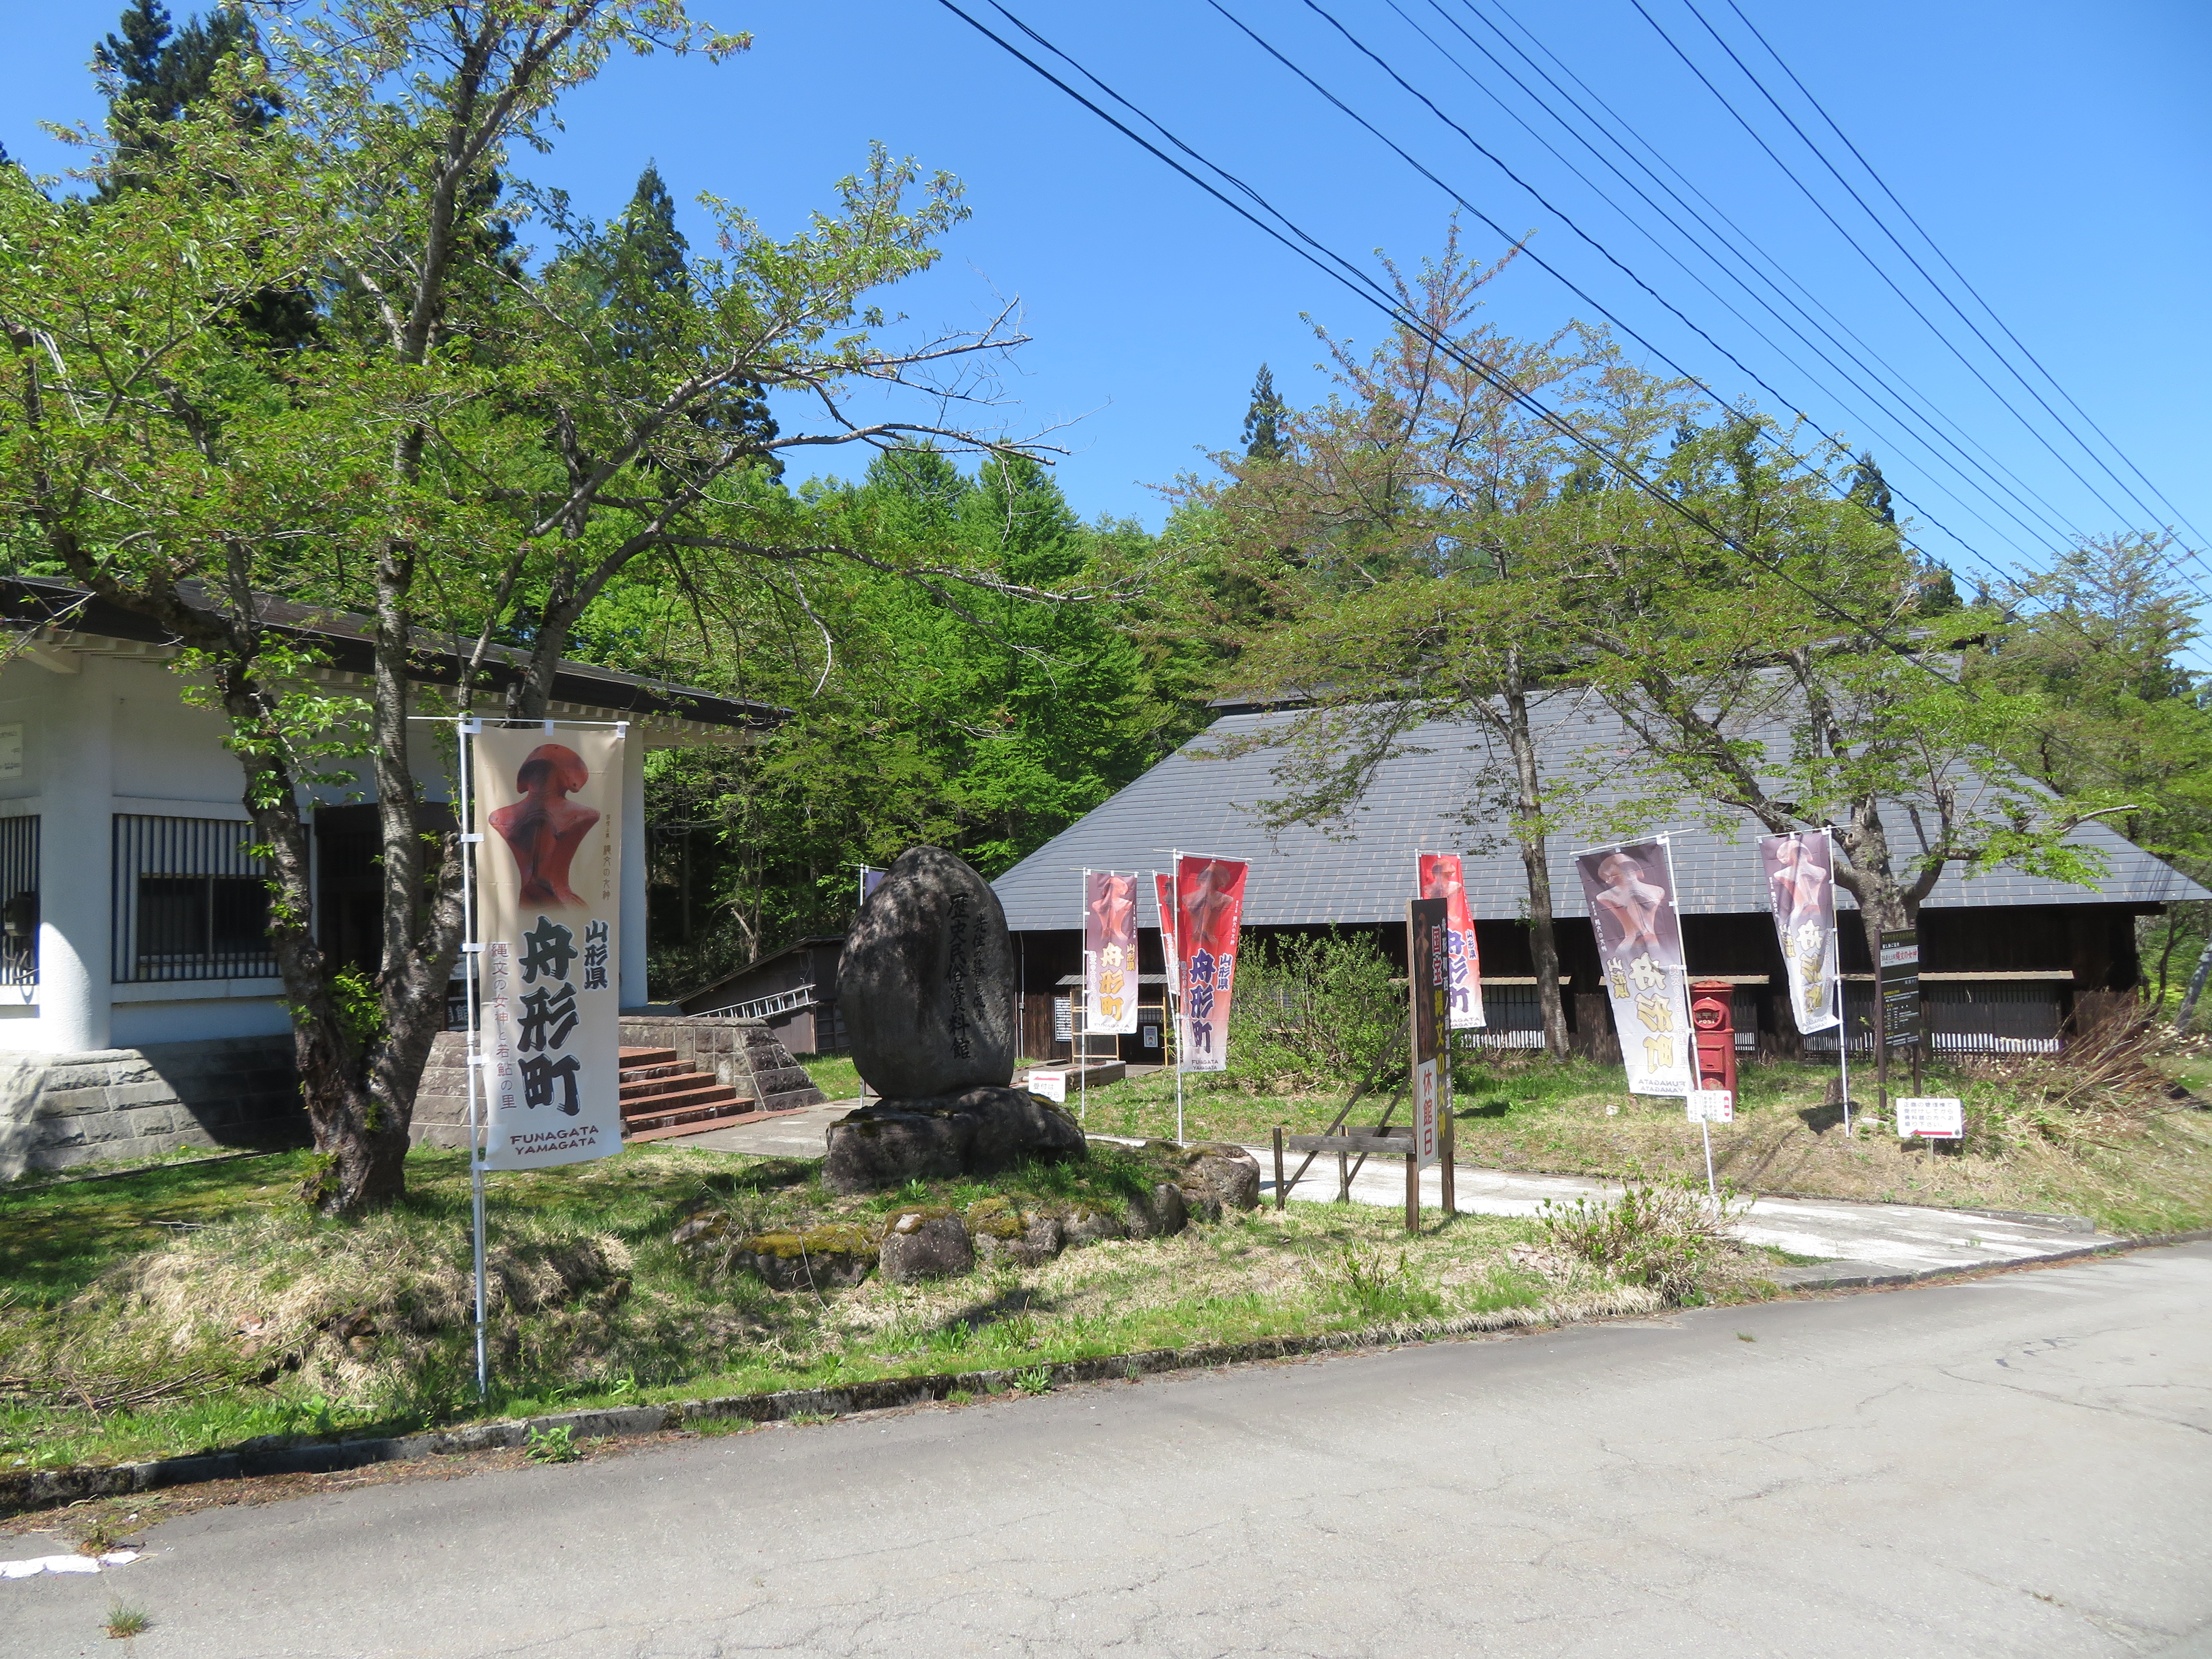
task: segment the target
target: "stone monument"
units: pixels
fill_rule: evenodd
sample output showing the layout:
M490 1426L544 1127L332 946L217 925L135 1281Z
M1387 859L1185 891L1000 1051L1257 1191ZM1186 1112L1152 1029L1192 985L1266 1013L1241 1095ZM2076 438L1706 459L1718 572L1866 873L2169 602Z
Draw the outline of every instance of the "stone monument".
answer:
M1064 1107L1010 1085L1019 1046L1018 994L1012 945L1002 908L987 883L961 859L940 849L922 846L900 855L864 903L839 959L838 999L859 1075L879 1098L830 1125L823 1181L835 1192L879 1190L907 1181L994 1172L1030 1158L1060 1161L1087 1155L1082 1131Z

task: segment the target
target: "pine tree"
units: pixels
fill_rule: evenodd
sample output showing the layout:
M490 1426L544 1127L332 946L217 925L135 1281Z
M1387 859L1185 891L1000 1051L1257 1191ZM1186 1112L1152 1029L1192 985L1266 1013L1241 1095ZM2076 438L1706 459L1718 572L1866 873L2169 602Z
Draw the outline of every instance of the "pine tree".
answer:
M610 228L604 258L605 302L616 331L617 356L625 359L679 345L681 323L691 290L688 265L689 242L677 225L675 203L654 163L648 161L619 221ZM776 436L777 427L757 384L721 398L695 418L712 432L766 441ZM771 478L781 477L782 463L771 453L758 463Z
M1895 526L1896 519L1890 491L1869 451L1861 453L1848 492L1849 498L1863 506L1885 526Z
M159 143L158 129L208 95L217 68L224 59L240 52L258 53L258 35L241 8L221 7L176 30L160 0L136 0L120 18L121 36L111 33L94 48L94 59L108 84L111 130L118 136L119 157L149 153ZM267 125L282 112L273 94L256 94L241 100L234 113L241 125L258 128Z
M1287 411L1285 404L1274 387L1270 368L1263 362L1255 379L1242 435L1248 458L1261 460L1279 460L1286 452L1279 426Z

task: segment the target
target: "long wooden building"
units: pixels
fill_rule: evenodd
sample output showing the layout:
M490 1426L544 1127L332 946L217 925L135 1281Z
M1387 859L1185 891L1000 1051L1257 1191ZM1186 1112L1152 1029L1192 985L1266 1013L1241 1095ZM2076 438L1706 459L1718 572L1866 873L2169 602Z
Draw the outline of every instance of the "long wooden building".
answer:
M1541 1047L1523 866L1496 810L1501 760L1480 727L1433 723L1409 735L1407 752L1384 764L1348 823L1296 826L1270 836L1253 805L1283 792L1271 775L1278 751L1259 747L1231 759L1207 756L1222 738L1258 735L1289 714L1227 705L1214 726L995 881L1022 959L1025 1052L1040 1059L1069 1054L1067 1003L1079 961L1080 879L1084 869L1166 870L1176 851L1250 860L1244 922L1251 935L1328 928L1368 930L1402 964L1404 921L1419 852L1462 852L1479 944L1490 1045ZM2104 872L2091 887L2002 868L1972 878L1948 868L1920 914L1923 1009L1931 1045L1948 1052L2053 1052L2075 1013L2137 987L2136 918L2212 893L2098 821L2075 830L2072 842L2102 857ZM1777 1057L1834 1050L1834 1033L1799 1039L1777 992L1785 982L1749 817L1725 833L1686 812L1672 819L1649 814L1650 829L1670 834L1689 965L1694 976L1732 980L1739 1049ZM1633 808L1640 786L1629 763L1637 741L1601 702L1560 696L1536 714L1544 774L1588 787L1593 808ZM1572 852L1583 842L1554 837L1548 863L1574 1046L1594 1057L1618 1057ZM1868 1046L1872 968L1847 894L1840 940L1854 1047ZM1140 947L1148 975L1163 969L1154 904L1145 897ZM1124 1058L1158 1060L1156 1012L1146 1012L1139 1035L1121 1042ZM1911 815L1899 807L1887 817L1893 845L1909 851L1916 833Z

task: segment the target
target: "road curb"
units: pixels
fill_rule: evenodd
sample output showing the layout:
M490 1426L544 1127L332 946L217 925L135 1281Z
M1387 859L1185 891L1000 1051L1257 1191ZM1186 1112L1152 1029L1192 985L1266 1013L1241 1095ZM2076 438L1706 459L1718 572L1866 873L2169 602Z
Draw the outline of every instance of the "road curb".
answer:
M0 1517L89 1499L214 1481L290 1474L331 1474L380 1463L523 1447L532 1436L567 1429L574 1439L635 1437L681 1429L689 1424L744 1419L762 1423L940 1403L952 1394L1003 1394L1042 1369L1054 1388L1359 1349L1380 1348L1517 1328L1529 1331L1633 1315L1625 1310L1525 1321L1504 1313L1185 1349L1160 1349L1042 1366L880 1379L836 1387L547 1414L405 1436L334 1441L268 1437L218 1453L0 1476ZM2012 1261L1899 1272L1856 1262L1777 1270L1768 1279L1785 1291L1882 1288L1988 1272L2051 1265L2126 1251L2212 1241L2212 1229L2120 1240Z
M1984 1272L2052 1265L2132 1250L2212 1241L2212 1228L2183 1232L2107 1241L2011 1260L1907 1270L1887 1268L1877 1264L1847 1261L1778 1269L1766 1277L1785 1291L1867 1289L1903 1285Z
M1540 1320L1517 1318L1514 1310L1231 1345L1146 1351L1048 1365L872 1380L837 1387L548 1414L398 1437L334 1441L269 1436L221 1452L105 1466L88 1466L0 1476L0 1516L176 1486L278 1474L335 1473L379 1463L525 1446L532 1433L549 1434L564 1428L576 1439L647 1435L698 1423L740 1419L766 1422L914 1407L942 1401L955 1393L1000 1395L1042 1369L1053 1388L1306 1356L1339 1350L1382 1347L1510 1329L1534 1329L1631 1315L1649 1310L1618 1308L1582 1316L1556 1315Z

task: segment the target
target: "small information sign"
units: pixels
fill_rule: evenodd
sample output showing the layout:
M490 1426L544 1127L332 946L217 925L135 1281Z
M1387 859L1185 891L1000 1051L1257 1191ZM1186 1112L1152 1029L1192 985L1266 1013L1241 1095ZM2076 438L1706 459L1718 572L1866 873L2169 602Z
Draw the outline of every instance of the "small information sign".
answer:
M1888 1048L1910 1047L1920 1042L1921 1031L1919 949L1915 930L1884 931L1880 954L1878 989L1881 1000L1886 1043Z
M1692 1090L1686 1095L1686 1114L1688 1121L1711 1123L1730 1123L1733 1117L1733 1092L1726 1090Z
M1027 1088L1031 1092L1064 1104L1066 1097L1066 1073L1060 1070L1033 1070L1029 1074Z
M1896 1097L1893 1102L1897 1133L1899 1138L1962 1139L1964 1132L1962 1100L1954 1097Z

